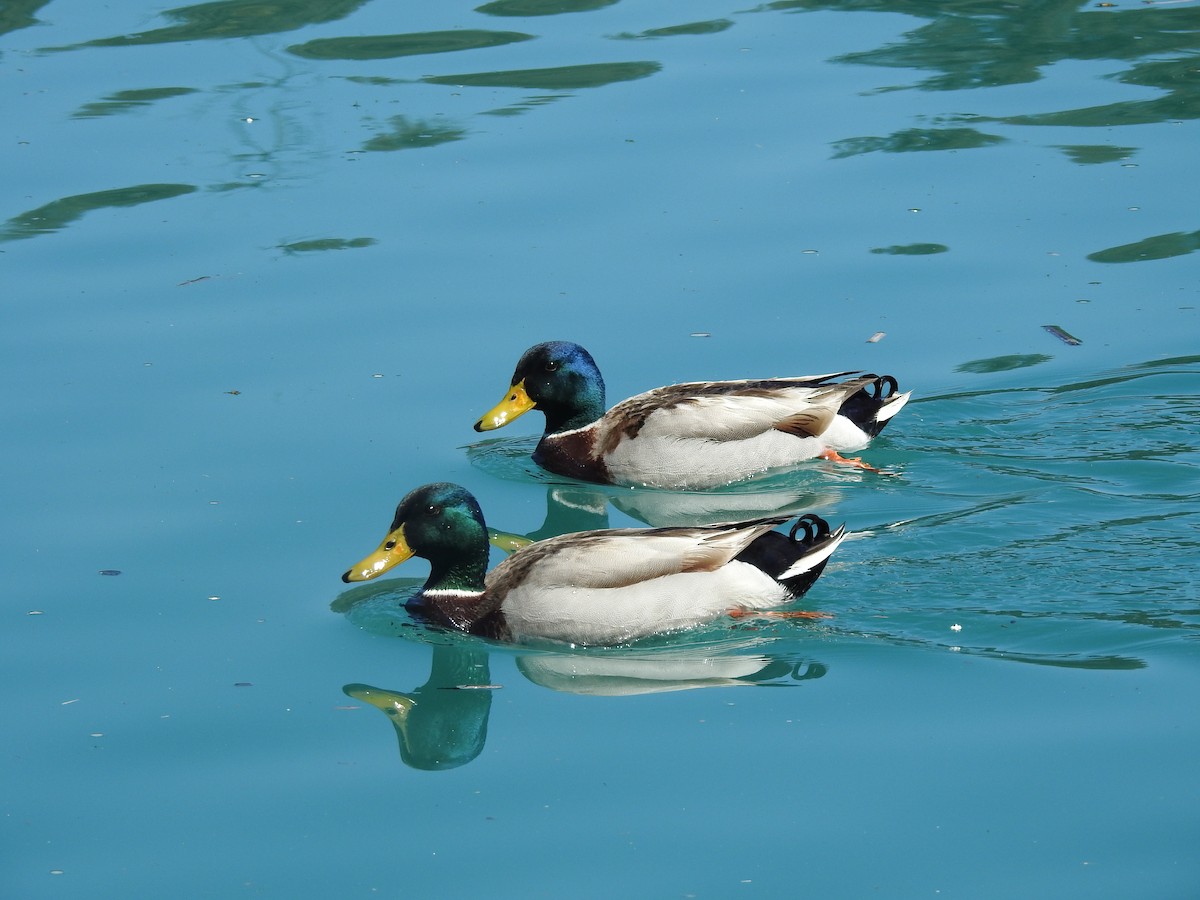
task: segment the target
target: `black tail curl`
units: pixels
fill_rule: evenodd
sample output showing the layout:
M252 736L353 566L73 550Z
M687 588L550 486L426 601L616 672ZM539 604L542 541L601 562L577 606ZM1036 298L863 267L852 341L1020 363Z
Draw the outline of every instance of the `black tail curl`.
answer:
M885 401L899 392L899 388L897 380L892 375L885 375L876 378L872 385L871 397L877 401Z
M845 400L839 410L839 414L847 418L873 438L887 425L887 420L880 422L875 419L881 408L900 391L896 377L889 375L877 376L871 373L872 382Z
M808 513L798 517L796 521L790 530L788 536L791 541L805 547L813 547L830 536L831 530L828 522L816 514ZM802 539L797 540L796 534L802 527L806 533Z
M828 522L818 515L808 513L798 517L787 534L773 530L761 535L736 557L739 561L753 565L777 580L801 557L833 538L833 533ZM780 581L793 597L800 597L815 582L825 567L827 559L808 571Z

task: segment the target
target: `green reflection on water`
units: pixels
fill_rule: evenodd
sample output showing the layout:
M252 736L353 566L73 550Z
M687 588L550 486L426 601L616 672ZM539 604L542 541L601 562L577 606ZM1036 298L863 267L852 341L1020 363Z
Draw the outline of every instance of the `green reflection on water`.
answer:
M421 79L424 83L458 86L528 88L546 90L570 90L602 86L613 83L640 79L656 73L662 68L657 62L620 62L616 63L602 63L550 68L503 71L441 76L429 76Z
M1120 102L1057 112L1006 117L1000 120L1010 124L1091 127L1147 124L1200 117L1200 68L1194 55L1185 55L1181 58L1140 63L1116 77L1122 83L1157 88L1167 92L1164 96L1148 100ZM1200 48L1196 26L1187 47L1179 48L1163 48L1160 53L1187 51L1193 54Z
M562 99L563 94L548 94L546 95L535 95L524 98L520 102L504 107L482 111L480 115L502 116L500 117L521 115L533 109Z
M907 245L894 245L886 247L872 248L870 252L874 254L901 255L930 255L948 252L949 248L945 244L933 243L916 243Z
M965 362L955 367L955 371L973 373L991 373L1029 367L1050 361L1053 357L1043 354L1013 354Z
M197 191L196 186L183 184L144 184L123 188L68 196L11 218L0 232L0 242L23 239L59 230L91 211L104 208L137 206L144 203L176 197Z
M368 0L218 0L218 2L205 3L166 10L163 15L182 24L149 31L98 39L67 47L51 48L57 50L154 44L198 40L234 38L277 33L294 30L309 25L334 21L347 16L365 4Z
M1137 262L1182 256L1200 250L1200 231L1189 233L1179 232L1153 236L1137 242L1106 249L1089 254L1087 258L1095 262L1113 263Z
M933 90L953 90L1030 82L1041 78L1041 69L1064 59L1131 59L1195 48L1195 31L1200 24L1200 9L1155 7L1112 12L1081 8L1072 0L1033 4L979 3L966 0L919 2L873 3L866 8L930 19L930 24L906 33L902 42L840 57L840 61L903 68L935 69L942 73L920 83L920 87ZM853 2L796 4L813 8L865 8Z
M1083 165L1091 165L1122 161L1127 159L1137 153L1136 148L1107 145L1062 145L1058 147L1074 162Z
M615 4L619 0L497 0L476 8L477 12L490 15L515 17L552 15L563 13L585 12L599 9Z
M733 27L733 21L728 19L716 19L646 30L638 33L625 32L612 36L616 39L628 40L647 39L654 39L666 37L690 35L704 35L718 33Z
M970 149L990 146L1004 142L1005 138L968 128L906 129L885 137L867 136L846 139L835 142L833 158L842 158L878 151L894 153Z
M370 247L379 242L375 238L361 237L352 239L336 238L313 239L278 245L280 249L289 254L334 250L339 250Z
M318 39L289 47L288 52L307 59L332 60L365 60L386 59L413 55L432 54L500 46L534 39L532 34L479 30L460 30L419 33Z
M49 0L8 0L8 2L0 3L0 35L39 23L35 15L36 11L47 4Z
M88 103L72 114L72 118L93 118L116 114L136 108L147 106L158 100L172 98L196 93L198 89L181 87L163 87L157 88L139 89L120 91L106 97L102 100Z
M1152 123L1200 117L1200 70L1195 55L1200 49L1200 7L1156 4L1127 9L1082 8L1073 0L1028 4L978 2L971 0L888 2L877 0L782 0L758 7L759 11L806 11L881 12L927 19L928 23L905 33L903 39L877 48L835 57L835 62L936 72L911 86L923 90L951 91L1029 83L1042 79L1044 70L1068 60L1109 60L1134 62L1128 70L1109 76L1118 82L1158 89L1163 96L1052 112L994 118L1007 124L1091 127Z
M391 118L392 131L373 137L364 143L363 149L369 151L389 151L424 148L463 139L467 133L464 128L423 120L413 119L400 115Z

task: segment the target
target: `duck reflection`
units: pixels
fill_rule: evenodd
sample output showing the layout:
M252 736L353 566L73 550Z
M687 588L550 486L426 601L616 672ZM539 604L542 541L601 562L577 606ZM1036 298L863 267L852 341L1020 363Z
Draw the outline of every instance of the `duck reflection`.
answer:
M677 527L698 526L802 514L833 506L840 494L840 482L823 482L819 488L791 482L761 489L700 492L684 492L647 489L596 487L579 483L546 483L546 510L542 526L523 535L490 529L490 539L493 545L510 552L529 542L565 534L616 527L610 524L608 504L619 512L651 527Z
M736 687L809 680L823 677L829 669L820 663L802 661L796 662L761 654L704 655L671 653L673 654L605 656L574 654L545 654L517 657L517 669L531 682L559 692L595 696L627 696L714 687Z
M798 661L761 652L745 653L754 643L740 643L736 652L723 647L669 648L624 654L566 653L533 653L516 657L516 669L534 684L559 692L581 695L618 697L706 688L786 684L823 678L829 669L814 661ZM425 684L407 693L361 684L344 685L344 694L378 709L388 717L396 733L402 762L411 768L434 771L456 768L471 762L482 752L486 739L493 691L501 687L490 682L488 649L483 645L432 645L431 673Z
M409 692L393 691L364 684L347 684L342 691L352 698L369 704L382 711L390 720L396 732L401 758L406 765L420 770L440 770L456 768L476 759L485 743L493 689L489 676L488 655L484 649L434 645L430 674L425 684Z
M793 487L787 489L698 493L645 490L629 490L609 496L613 506L630 517L653 527L694 526L796 515L831 506L837 498L837 489L831 486L819 491Z

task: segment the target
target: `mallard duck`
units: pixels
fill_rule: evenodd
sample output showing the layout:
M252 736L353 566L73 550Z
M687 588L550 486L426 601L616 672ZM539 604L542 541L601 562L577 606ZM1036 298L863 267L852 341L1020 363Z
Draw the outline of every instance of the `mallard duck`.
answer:
M911 392L899 393L895 377L849 372L775 379L688 383L658 388L623 401L605 413L605 383L590 353L576 343L556 341L535 345L521 356L504 400L474 424L476 432L500 428L533 408L545 413L545 429L532 457L540 466L555 473L594 482L679 489L701 489L732 483L816 457L872 468L858 459L845 459L839 452L862 449L909 400Z
M478 502L466 489L451 483L435 483L414 490L399 503L389 533L377 549L341 576L346 583L372 579L414 555L427 559L432 569L415 601L423 616L440 625L501 640L546 639L583 644L613 645L660 633L678 631L728 615L815 616L819 614L774 610L807 592L845 536L844 526L832 531L824 520L812 514L799 517L788 534L772 530L790 519L773 518L735 524L657 529L608 529L551 537L518 550L488 573L488 534Z

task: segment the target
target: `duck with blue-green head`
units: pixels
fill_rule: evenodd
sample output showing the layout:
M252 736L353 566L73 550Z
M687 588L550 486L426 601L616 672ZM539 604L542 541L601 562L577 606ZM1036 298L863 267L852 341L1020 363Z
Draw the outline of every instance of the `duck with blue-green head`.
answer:
M894 376L844 372L823 375L751 380L695 382L662 387L634 396L605 411L605 384L599 369L588 350L570 341L553 341L534 345L521 356L504 399L474 425L478 432L500 428L532 409L545 415L545 428L532 458L553 473L593 482L673 489L707 489L755 477L817 458L873 469L859 459L847 459L840 454L863 449L906 404L912 392L900 393Z

